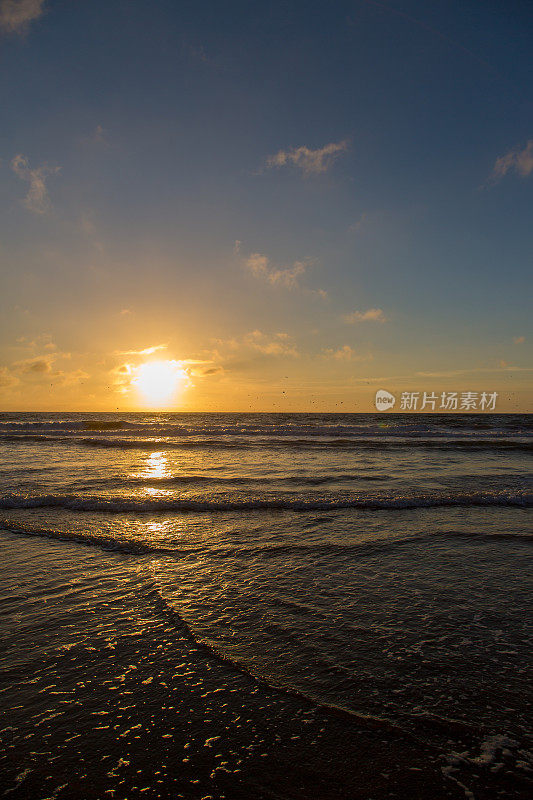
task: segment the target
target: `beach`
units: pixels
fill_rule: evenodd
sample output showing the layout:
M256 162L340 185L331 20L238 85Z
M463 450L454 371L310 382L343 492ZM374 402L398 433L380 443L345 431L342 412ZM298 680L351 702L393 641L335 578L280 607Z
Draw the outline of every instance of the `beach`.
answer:
M0 500L2 686L1 769L8 798L389 798L526 798L531 792L530 556L531 552L530 422L526 416L302 415L1 415L2 472Z

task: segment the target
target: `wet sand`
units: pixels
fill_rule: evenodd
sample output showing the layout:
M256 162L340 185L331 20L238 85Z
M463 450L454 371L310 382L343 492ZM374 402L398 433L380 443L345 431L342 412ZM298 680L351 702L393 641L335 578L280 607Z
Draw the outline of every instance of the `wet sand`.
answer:
M380 800L384 798L529 798L531 787L506 771L504 753L496 771L492 764L453 764L449 754L428 745L422 727L415 735L381 722L340 714L262 684L221 661L205 647L194 642L169 609L134 585L118 591L129 558L115 554L95 555L79 545L31 541L10 534L5 541L13 582L20 558L20 587L11 607L3 590L3 632L8 657L2 674L1 772L9 799L91 798L228 798L315 798ZM38 605L30 603L31 582L24 584L24 565L31 543L33 559L47 555L48 589ZM100 583L97 601L82 603L77 582L81 573L93 582L92 569L102 574L105 567L111 572ZM474 747L468 731L464 734L464 750ZM33 608L24 618L24 602Z

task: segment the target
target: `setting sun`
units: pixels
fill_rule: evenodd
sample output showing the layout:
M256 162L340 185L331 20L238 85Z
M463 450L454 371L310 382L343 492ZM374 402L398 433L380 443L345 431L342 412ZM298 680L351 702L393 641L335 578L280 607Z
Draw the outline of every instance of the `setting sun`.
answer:
M132 381L137 387L143 396L145 400L153 404L158 404L168 402L182 384L187 375L179 365L177 361L166 361L155 361L142 364L138 369L137 377Z

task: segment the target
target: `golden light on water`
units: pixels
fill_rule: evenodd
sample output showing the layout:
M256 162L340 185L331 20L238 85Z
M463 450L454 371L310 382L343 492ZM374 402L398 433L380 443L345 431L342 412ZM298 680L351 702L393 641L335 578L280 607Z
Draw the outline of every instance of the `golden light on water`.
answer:
M187 375L178 362L169 360L163 361L152 361L142 364L137 371L137 375L132 382L137 388L145 401L153 405L164 405L171 401L178 392L184 385Z
M171 474L168 464L168 460L164 452L153 452L147 459L144 473L142 473L143 477L153 478L157 479L169 477Z

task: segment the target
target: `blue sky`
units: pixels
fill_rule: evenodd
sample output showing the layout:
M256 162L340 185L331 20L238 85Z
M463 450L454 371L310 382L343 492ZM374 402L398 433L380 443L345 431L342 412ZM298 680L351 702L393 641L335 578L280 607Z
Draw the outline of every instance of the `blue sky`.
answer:
M276 2L267 4L128 0L0 0L1 59L0 76L0 252L2 279L0 346L0 408L99 409L143 407L134 379L146 359L165 359L179 370L181 391L172 397L172 408L281 409L370 410L375 389L499 391L502 410L531 410L531 198L533 183L533 10L527 2L414 2Z

